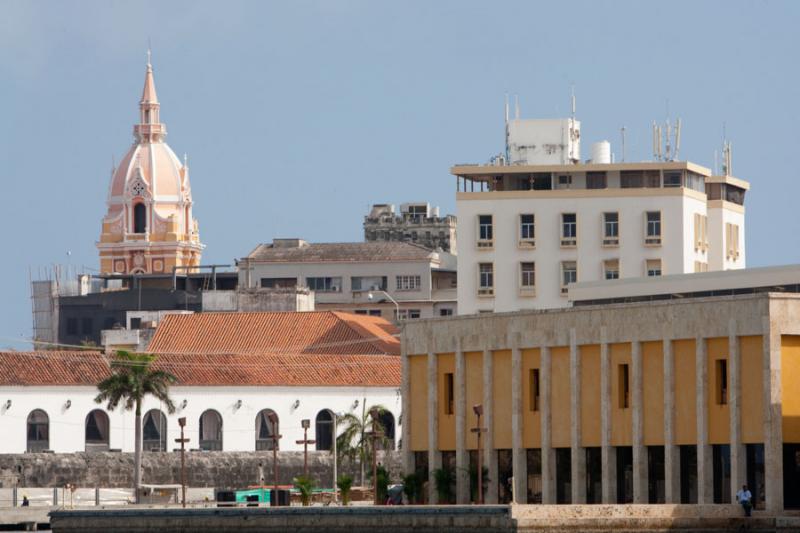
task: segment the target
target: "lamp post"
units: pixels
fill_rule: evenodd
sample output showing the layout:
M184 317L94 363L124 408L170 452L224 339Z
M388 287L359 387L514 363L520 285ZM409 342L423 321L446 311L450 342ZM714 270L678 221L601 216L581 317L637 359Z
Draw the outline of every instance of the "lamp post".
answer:
M390 295L386 291L382 290L376 290L368 292L368 298L371 302L374 298L374 293L376 292L381 293L387 297L394 305L396 309L396 318L399 323L400 319L400 308L398 302Z
M379 429L379 420L380 412L378 408L372 408L370 411L370 415L372 419L372 431L371 435L372 443L372 457L373 479L374 503L375 505L379 505L377 479L377 441L381 436Z
M267 416L271 425L272 431L271 439L273 443L273 453L274 487L274 496L276 500L278 497L278 471L277 452L279 445L279 441L281 437L278 433L278 418L276 413L270 411ZM273 506L277 504L277 502L272 502Z
M483 408L482 404L477 404L473 406L473 410L477 418L477 422L476 427L470 429L471 432L476 433L477 437L477 473L478 495L478 504L483 504L482 469L481 446L481 434L487 431L487 428L481 427L481 417L483 413Z
M182 507L186 508L186 480L185 457L185 444L189 442L190 439L184 437L184 430L186 423L186 418L181 416L178 420L180 428L181 435L179 439L175 439L175 443L180 443L181 447L181 474L182 496Z
M297 440L296 444L304 444L304 477L308 478L308 468L307 459L308 445L317 443L315 440L309 440L307 437L307 433L310 426L310 419L303 419L301 422L302 427L304 430L304 438L301 440Z

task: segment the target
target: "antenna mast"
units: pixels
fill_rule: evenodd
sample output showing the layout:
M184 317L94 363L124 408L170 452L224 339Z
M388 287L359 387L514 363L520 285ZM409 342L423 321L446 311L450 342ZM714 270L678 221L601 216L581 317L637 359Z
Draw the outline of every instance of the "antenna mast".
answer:
M625 162L626 158L626 127L623 125L621 128L621 136L622 162Z

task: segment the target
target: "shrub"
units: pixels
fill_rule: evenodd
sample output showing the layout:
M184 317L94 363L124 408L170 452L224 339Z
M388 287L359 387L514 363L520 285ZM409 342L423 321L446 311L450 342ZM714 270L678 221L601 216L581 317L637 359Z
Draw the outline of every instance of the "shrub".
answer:
M308 477L302 475L297 477L293 480L295 488L297 488L300 494L301 500L303 506L308 506L309 504L313 489L315 485L314 480Z
M353 483L353 478L346 474L339 477L337 481L337 487L341 492L342 502L345 506L349 504L350 500L350 494Z

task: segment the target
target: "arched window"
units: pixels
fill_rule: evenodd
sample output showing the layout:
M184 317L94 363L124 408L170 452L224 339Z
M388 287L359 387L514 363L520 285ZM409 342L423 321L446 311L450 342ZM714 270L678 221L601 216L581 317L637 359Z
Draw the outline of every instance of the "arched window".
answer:
M109 419L107 414L101 410L97 409L90 412L87 416L85 422L85 449L87 452L100 451L108 451L109 447Z
M43 410L37 409L30 413L27 419L27 452L40 452L49 449L49 417Z
M222 426L223 422L221 415L215 410L206 410L201 416L199 421L200 449L212 451L218 451L222 450L223 440Z
M167 451L167 420L165 415L160 410L154 409L146 413L143 420L143 451Z
M379 414L379 419L386 441L385 441L387 449L394 450L395 436L395 420L393 414L388 410L384 410Z
M280 435L279 426L279 421L276 413L270 409L264 409L257 414L256 419L256 450L273 450L276 444L279 450L279 443L273 439L274 435ZM274 418L274 429L273 422L271 416Z
M317 450L332 450L333 430L333 416L330 410L324 409L317 414L315 422L316 446Z
M134 207L133 212L134 229L134 233L141 234L146 232L147 223L146 225L147 212L145 204L141 203L137 203Z

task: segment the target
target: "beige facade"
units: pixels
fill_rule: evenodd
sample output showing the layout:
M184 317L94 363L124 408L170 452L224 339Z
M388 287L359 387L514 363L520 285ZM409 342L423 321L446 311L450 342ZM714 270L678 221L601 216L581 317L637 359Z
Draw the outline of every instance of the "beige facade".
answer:
M469 502L466 471L475 467L476 423L472 405L483 404L483 462L488 468L487 503L515 500L524 503L719 503L735 501L735 491L748 482L758 505L774 511L800 506L797 490L791 487L800 486L794 459L800 455L800 395L794 385L800 377L800 294L756 293L743 295L578 307L564 310L532 311L417 321L403 325L402 337L404 422L403 426L407 471L428 471L430 501L436 501L434 468L456 468L456 501Z

